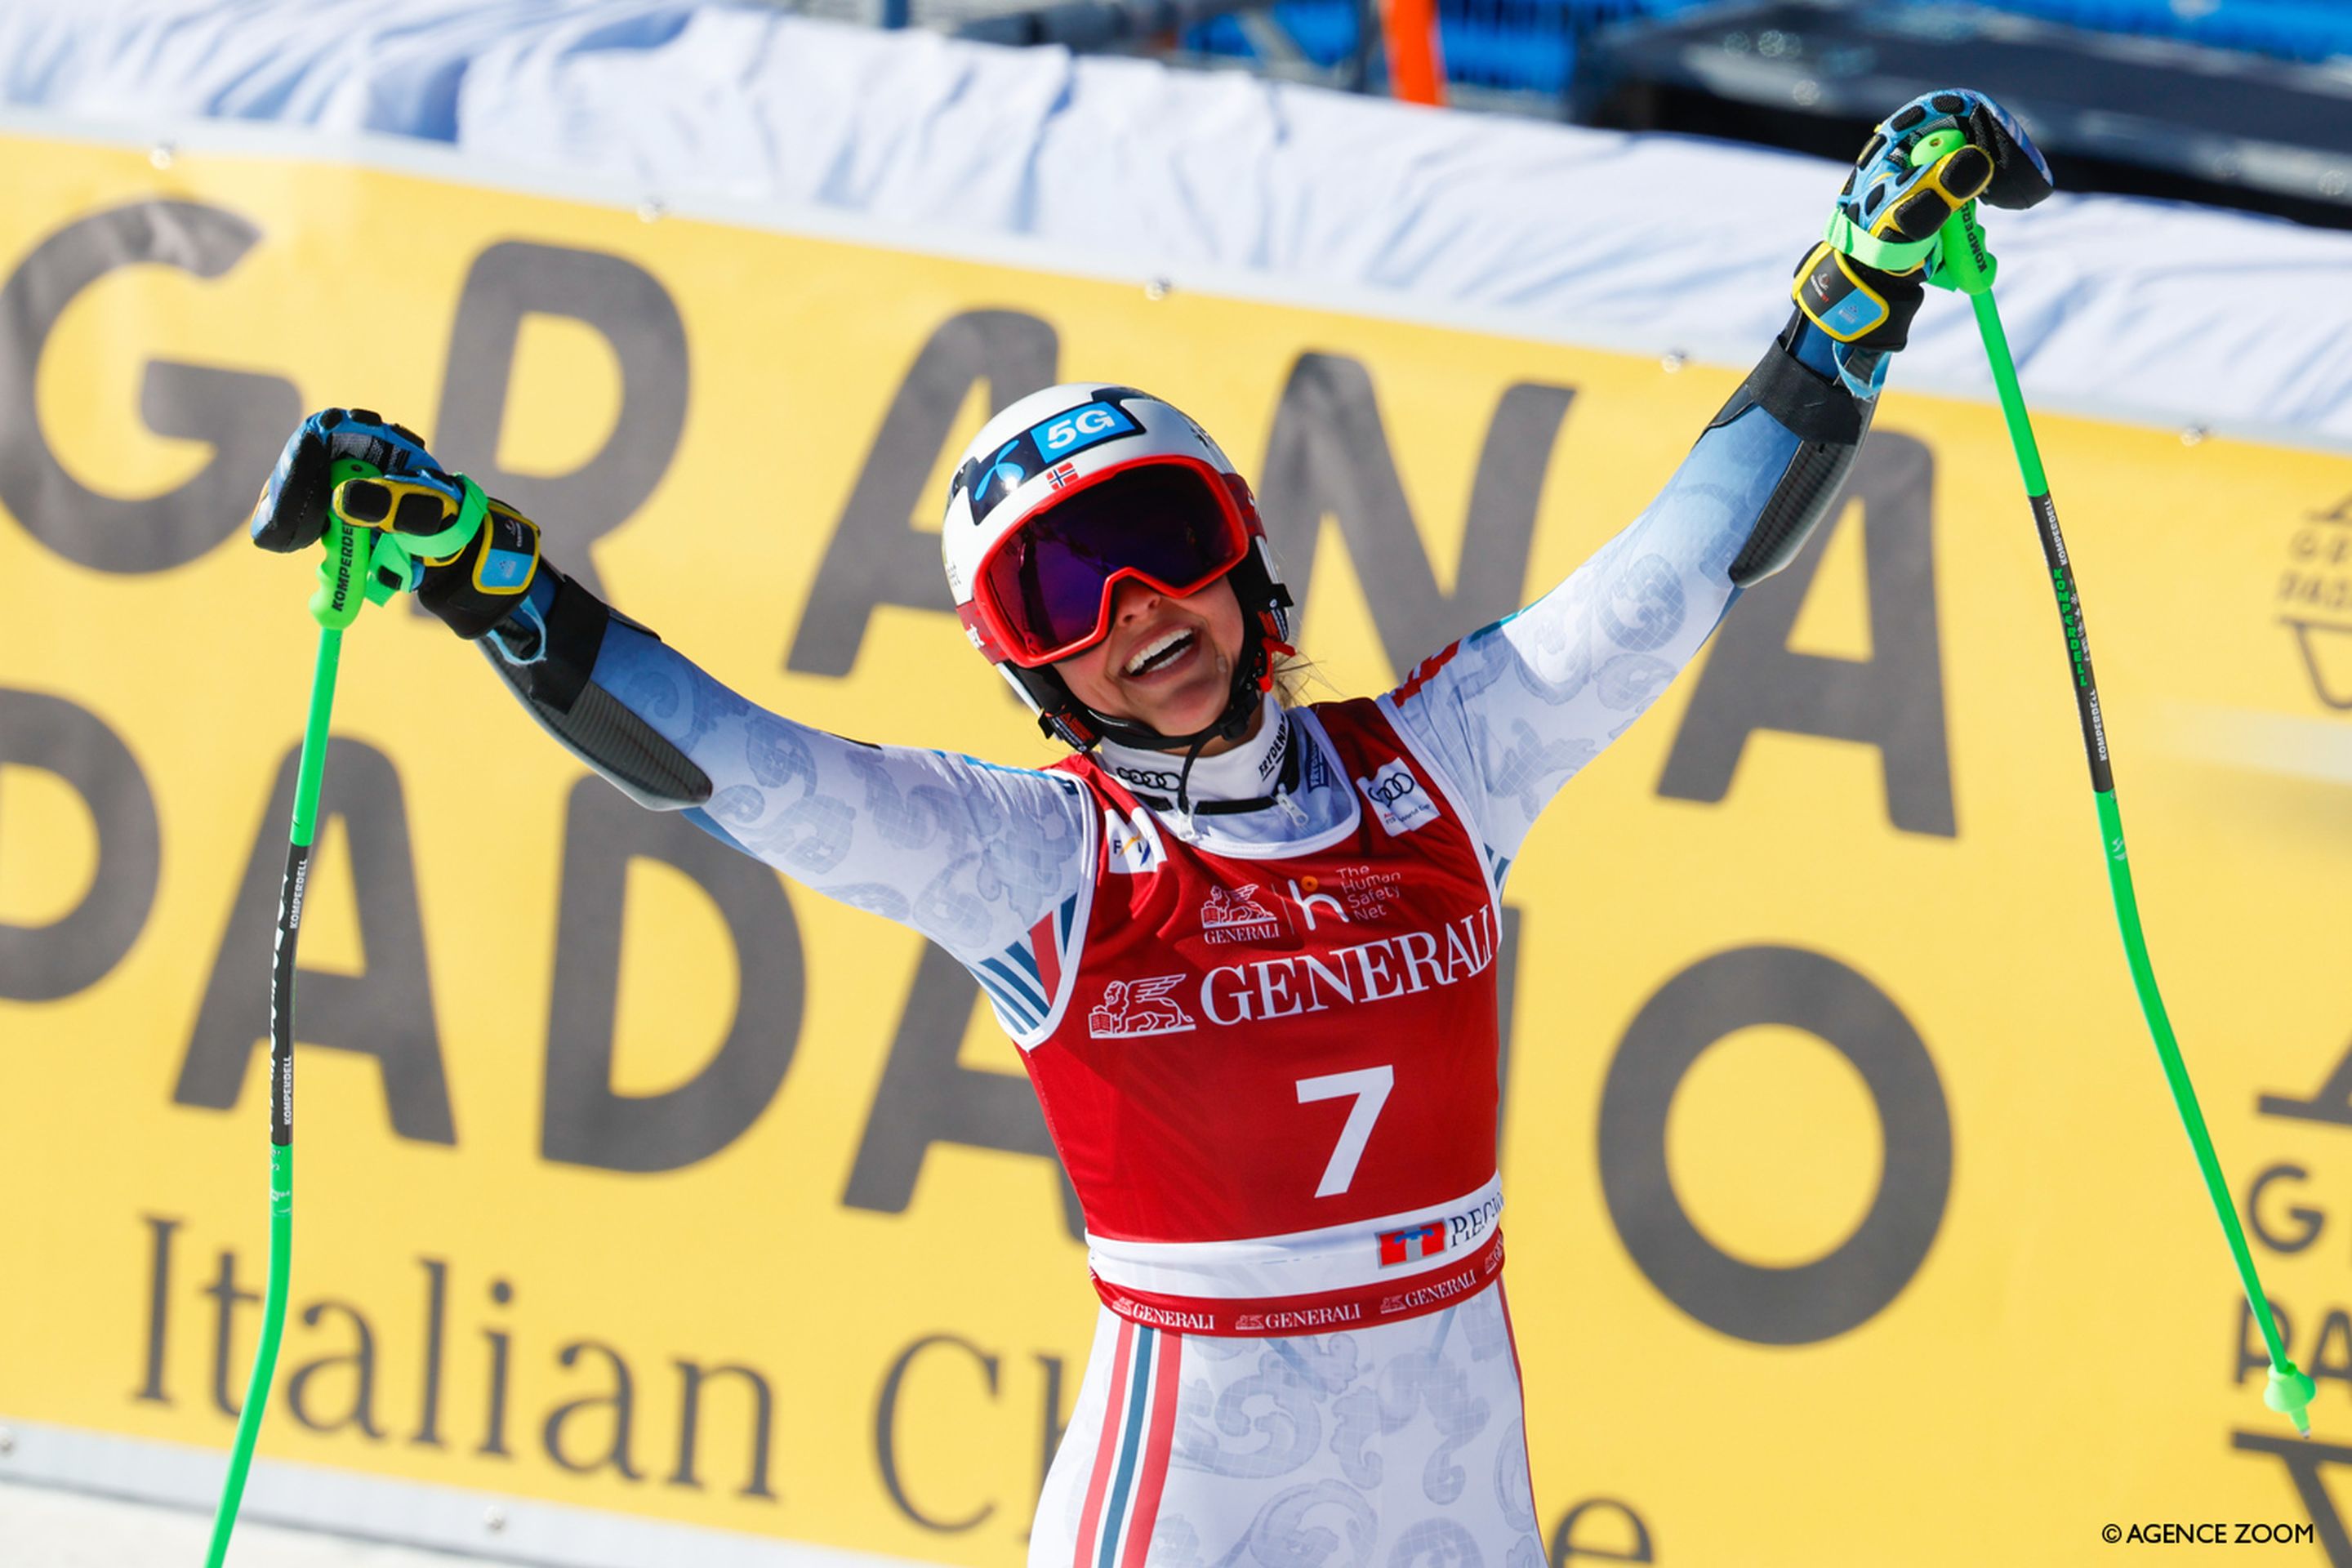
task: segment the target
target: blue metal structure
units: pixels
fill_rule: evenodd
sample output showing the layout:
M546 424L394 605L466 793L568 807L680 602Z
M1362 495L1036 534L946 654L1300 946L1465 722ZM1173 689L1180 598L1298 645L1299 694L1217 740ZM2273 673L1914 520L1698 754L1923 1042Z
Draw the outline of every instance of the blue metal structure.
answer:
M1565 91L1578 39L1599 26L1633 18L1668 16L1694 8L1706 0L1439 0L1441 48L1449 81L1493 89L1557 94ZM1358 7L1353 0L1279 0L1270 8L1275 21L1316 65L1336 68L1356 49ZM1195 52L1246 57L1255 53L1241 26L1232 17L1221 17L1186 34L1184 47Z
M1441 45L1449 80L1488 89L1557 95L1567 88L1579 40L1599 27L1633 18L1667 16L1696 8L1708 0L1439 0ZM2161 37L2307 62L2352 55L2352 5L2344 0L1975 0L1983 7L2094 30ZM1278 0L1271 8L1273 18L1315 65L1337 68L1357 48L1356 0ZM1188 30L1183 46L1194 52L1245 57L1255 54L1242 26L1230 16ZM1877 4L1905 8L1951 7L1954 0L1877 0Z

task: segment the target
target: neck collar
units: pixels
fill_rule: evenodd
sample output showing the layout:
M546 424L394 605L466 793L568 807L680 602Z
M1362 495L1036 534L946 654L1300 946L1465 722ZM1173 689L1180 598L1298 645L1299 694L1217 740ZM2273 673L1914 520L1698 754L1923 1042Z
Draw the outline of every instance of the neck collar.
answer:
M1208 810L1217 804L1231 809L1252 809L1271 803L1278 792L1296 788L1299 749L1305 739L1295 732L1286 710L1270 692L1262 699L1261 720L1255 734L1225 752L1195 759L1184 789L1196 809ZM1141 802L1159 809L1170 809L1184 766L1183 753L1141 749L1104 739L1096 749L1099 763L1134 791Z

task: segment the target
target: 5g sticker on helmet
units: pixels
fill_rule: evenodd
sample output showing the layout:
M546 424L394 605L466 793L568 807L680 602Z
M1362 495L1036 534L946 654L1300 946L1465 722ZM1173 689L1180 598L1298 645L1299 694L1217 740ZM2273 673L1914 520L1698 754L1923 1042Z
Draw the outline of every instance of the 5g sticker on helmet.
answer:
M969 462L958 480L971 491L971 514L975 523L984 521L990 511L1022 484L1055 463L1118 437L1139 434L1142 428L1136 419L1112 403L1097 401L1066 411L1023 431L988 458Z
M1066 413L1034 427L1030 433L1043 452L1053 458L1069 457L1119 436L1136 433L1141 427L1121 409L1110 403L1096 402Z

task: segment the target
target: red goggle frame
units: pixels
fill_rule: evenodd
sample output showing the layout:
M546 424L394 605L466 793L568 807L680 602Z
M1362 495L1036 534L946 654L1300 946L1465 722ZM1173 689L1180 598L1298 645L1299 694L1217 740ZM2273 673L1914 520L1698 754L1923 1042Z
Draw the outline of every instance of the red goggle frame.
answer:
M1116 585L1130 578L1177 599L1199 593L1245 559L1261 531L1245 481L1196 458L1163 456L1134 459L1078 479L990 547L974 572L971 599L958 611L973 643L992 660L1035 669L1079 653L1108 636ZM1117 496L1092 494L1108 482L1127 479ZM1139 487L1137 479L1164 478L1176 482ZM1113 559L1140 563L1111 566Z

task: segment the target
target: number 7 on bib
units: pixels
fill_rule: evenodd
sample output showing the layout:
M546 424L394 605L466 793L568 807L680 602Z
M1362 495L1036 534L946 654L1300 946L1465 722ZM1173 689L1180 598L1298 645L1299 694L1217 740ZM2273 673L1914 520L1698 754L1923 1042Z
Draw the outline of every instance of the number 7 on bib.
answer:
M1299 1104L1342 1098L1353 1098L1354 1102L1315 1194L1318 1198L1342 1194L1349 1188L1375 1122L1393 1086L1393 1068L1383 1066L1297 1080L1296 1089Z

